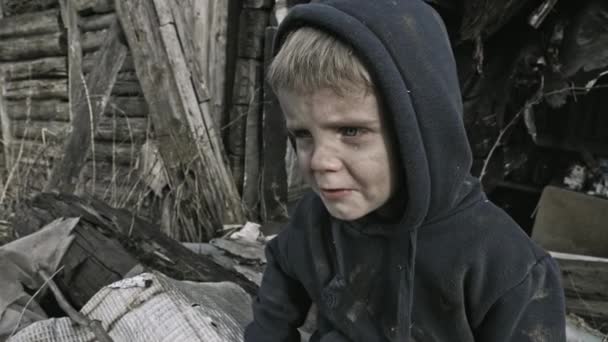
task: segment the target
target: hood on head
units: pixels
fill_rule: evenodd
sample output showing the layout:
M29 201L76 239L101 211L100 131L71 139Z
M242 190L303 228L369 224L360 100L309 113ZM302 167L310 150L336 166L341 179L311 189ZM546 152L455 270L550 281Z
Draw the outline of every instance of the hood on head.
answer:
M448 215L459 207L466 196L479 188L478 182L469 175L472 157L463 123L461 94L453 54L443 22L433 8L421 0L327 0L293 7L279 28L275 41L275 54L289 32L302 26L311 26L325 31L351 46L368 70L373 80L388 121L398 142L397 150L401 161L401 179L407 199L400 224L414 230L422 224Z

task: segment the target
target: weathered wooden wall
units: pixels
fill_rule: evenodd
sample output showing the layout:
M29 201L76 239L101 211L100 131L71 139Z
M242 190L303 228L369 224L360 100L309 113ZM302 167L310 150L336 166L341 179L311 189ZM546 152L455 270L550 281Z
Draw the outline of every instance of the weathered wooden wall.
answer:
M0 98L3 140L6 144L4 158L7 181L16 183L12 188L26 191L18 196L42 189L46 185L54 161L60 160L64 152L63 143L72 129L73 115L70 108L69 89L68 37L58 1L38 2L38 5L13 2L5 0L3 4L12 10L0 22L0 74L4 75L3 90ZM114 205L143 205L147 190L137 169L140 162L142 145L153 136L147 118L147 105L141 94L141 88L135 75L132 59L128 57L118 75L109 103L97 122L97 129L94 134L94 154L88 154L76 191L92 193ZM99 6L78 12L78 30L83 54L82 73L76 70L72 81L81 84L97 66L94 59L106 36L110 25L116 18L109 6ZM87 97L94 102L101 94L87 93Z

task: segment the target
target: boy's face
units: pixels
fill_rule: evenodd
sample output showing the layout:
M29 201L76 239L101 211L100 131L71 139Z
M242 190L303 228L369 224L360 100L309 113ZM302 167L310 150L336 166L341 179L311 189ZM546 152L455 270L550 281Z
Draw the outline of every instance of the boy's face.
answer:
M319 196L332 216L344 220L355 220L379 208L386 203L393 193L396 183L396 167L385 122L381 116L376 97L372 92L354 92L344 96L340 96L330 89L323 89L313 93L303 94L292 91L279 91L278 97L286 117L287 128L296 141L299 167L308 183Z

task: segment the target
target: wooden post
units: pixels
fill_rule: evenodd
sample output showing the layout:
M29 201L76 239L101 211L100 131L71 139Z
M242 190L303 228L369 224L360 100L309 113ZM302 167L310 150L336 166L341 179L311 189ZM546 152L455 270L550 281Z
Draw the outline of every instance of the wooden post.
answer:
M80 68L70 68L73 73L78 73L81 79L79 86L73 85L70 90L72 97L71 105L73 112L72 131L65 144L63 160L54 165L47 189L59 190L65 192L73 192L83 165L90 145L94 156L94 141L92 137L95 132L96 118L104 112L107 103L114 83L127 53L127 48L120 38L120 27L116 21L109 31L103 46L97 58L97 68L90 73L85 81ZM71 22L72 29L76 29L76 23Z
M7 113L5 105L4 95L5 91L5 71L0 68L0 122L2 133L2 144L4 163L6 169L10 169L12 167L11 162L10 153L9 149L12 142L12 136L10 126L10 120ZM3 10L2 1L0 1L0 21L4 17ZM0 184L3 186L5 184Z
M161 1L147 1L143 0L125 1L116 0L115 6L132 54L136 72L141 84L144 95L149 105L149 114L154 126L160 152L166 167L172 190L185 189L180 194L183 198L176 206L188 214L180 217L183 228L196 232L203 226L206 231L206 238L210 238L223 222L244 222L244 216L239 197L230 173L225 164L222 148L216 126L207 109L208 95L203 92L204 87L195 87L192 82L197 82L197 71L188 69L188 54L192 45L192 38L189 31L181 31L180 15L172 12L172 7Z
M80 31L78 27L78 14L73 4L72 0L60 0L61 11L61 15L64 26L67 31L68 39L68 48L67 52L68 58L68 98L70 105L69 116L71 120L76 112L76 94L82 86L81 74L82 66L82 50L80 40Z
M287 147L287 132L283 115L278 100L267 82L264 82L264 94L262 127L263 133L262 135L263 155L261 170L262 183L261 188L261 214L263 222L283 220L287 217L287 212L286 208L287 200L287 179L285 159ZM277 28L266 28L265 61L265 70L272 61L272 43Z

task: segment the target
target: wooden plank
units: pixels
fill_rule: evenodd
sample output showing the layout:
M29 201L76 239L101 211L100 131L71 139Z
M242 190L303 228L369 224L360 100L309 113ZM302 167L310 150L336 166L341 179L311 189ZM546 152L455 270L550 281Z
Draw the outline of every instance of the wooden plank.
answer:
M262 178L261 191L261 217L263 222L284 220L287 216L286 208L287 198L287 178L285 160L287 145L287 132L285 124L285 120L277 98L268 83L264 81L262 125L262 154L263 158L260 173ZM268 28L266 32L265 57L265 67L269 65L272 59L272 50L270 42L273 40L276 33L276 28Z
M73 128L71 133L65 144L64 151L64 158L54 166L51 179L47 188L60 190L64 192L69 192L73 191L86 156L91 145L91 133L95 131L95 124L98 116L103 113L119 70L126 56L127 48L120 38L120 27L116 22L109 31L97 64L100 66L87 76L85 85L75 95L76 107L72 124ZM98 97L90 98L88 93L102 95Z
M108 13L104 14L96 14L89 16L80 16L79 27L83 32L94 31L100 31L98 30L108 29L117 18L115 13Z
M0 38L6 38L19 36L20 37L32 35L37 35L51 33L56 33L60 31L59 16L59 11L55 9L45 11L23 14L10 17L0 20Z
M7 99L23 99L27 98L38 99L68 99L68 81L65 79L38 79L36 80L26 80L6 82L4 96Z
M252 59L238 58L236 65L236 71L233 95L233 104L240 105L251 105L257 98L257 93L261 87L263 78L262 62Z
M65 138L70 128L69 122L59 121L43 121L21 120L11 120L11 128L12 136L16 139L23 139L40 141L45 142L51 142L60 141Z
M113 2L110 0L73 0L78 12L85 11L95 13L107 13L113 11Z
M165 7L166 14L164 20L159 14L161 26L165 24L165 20L174 24L174 29L170 27L161 27L161 32L165 42L175 42L172 32L176 31L179 41L179 45L183 51L183 58L193 81L196 98L199 104L210 100L209 91L207 87L207 66L199 56L202 52L207 53L207 44L201 43L207 41L208 37L197 35L205 32L192 32L194 24L194 19L192 16L192 11L197 9L201 10L206 9L204 2L199 2L199 7L193 8L193 3L188 0L176 0L177 6ZM156 1L156 3L164 4L164 1ZM171 50L173 47L166 46ZM203 11L202 15L206 15Z
M550 252L551 256L558 262L562 275L562 283L566 296L566 306L567 310L590 320L596 321L596 324L601 322L608 323L608 317L605 316L608 311L608 259L575 254Z
M243 200L252 218L257 218L259 214L260 191L261 187L260 176L261 140L261 131L262 127L261 116L262 105L253 105L249 107L246 119L244 140L245 144L243 184ZM255 103L260 103L259 99ZM259 98L261 94L258 95Z
M26 100L6 101L6 110L10 119L15 120L24 120L28 119L35 120L62 121L69 121L69 102L56 99L52 99L48 100Z
M131 142L129 141L143 141L146 139L148 128L149 130L148 118L137 118L115 117L104 116L103 115L98 120L95 135L95 139L102 141Z
M255 9L244 9L240 15L238 50L238 57L260 59L262 59L264 54L264 40L265 30L268 25L269 15L267 11Z
M23 138L18 141L11 143L9 147L11 156L17 156L21 148L22 160L31 164L35 161L43 161L56 160L60 159L63 153L63 149L60 139L55 139L44 143L39 140L31 140ZM134 166L142 145L127 143L115 143L100 141L96 141L94 161L100 162L113 163L117 165ZM87 157L87 162L92 160L93 156L89 154Z
M34 1L14 0L3 0L2 2L4 14L5 17L9 17L28 13L42 11L48 9L57 7L57 0L38 0Z
M122 166L129 166L134 167L140 152L141 146L140 144L123 143L118 143L114 144L105 142L96 142L96 148L94 157L96 161L119 165ZM93 156L88 155L87 160L92 160Z
M143 97L118 97L116 96L111 98L105 110L104 115L108 116L127 117L133 118L138 117L147 117L149 109L147 103Z
M69 115L71 120L77 109L77 103L76 103L79 90L82 85L82 54L81 35L78 26L78 22L79 20L77 11L73 4L73 0L60 0L61 12L62 18L67 32L68 48L69 46L67 55L68 59L68 94L70 106Z
M210 259L200 256L189 250L178 242L162 233L157 225L141 218L126 210L112 208L100 201L92 198L84 200L72 195L64 194L44 193L38 195L28 202L29 209L25 208L16 216L14 224L22 227L24 221L26 225L30 225L34 222L40 222L35 227L40 227L57 217L81 217L81 221L86 221L95 226L105 235L114 237L145 266L160 270L168 276L178 280L188 280L200 282L207 281L215 282L220 281L230 281L234 282L253 295L258 287L235 272L226 270Z
M83 32L82 37L82 48L83 52L91 52L100 49L104 42L104 41L108 34L108 29L101 29L103 30L91 31Z
M206 40L203 35L204 42L208 40L208 49L201 51L202 56L204 51L208 51L207 61L202 64L207 66L208 86L211 98L211 109L214 120L219 128L222 124L226 106L225 100L227 45L228 17L228 13L229 1L219 0L210 0L210 10L206 12L209 19L205 21L210 23L209 33ZM195 30L198 24L206 25L200 22L205 19L195 20Z
M223 222L243 222L243 215L238 194L223 160L221 144L208 112L201 112L195 93L190 76L175 29L171 24L158 28L159 23L153 20L158 14L151 3L143 0L125 2L116 0L115 6L133 56L136 71L150 109L150 114L159 142L160 151L173 189L183 181L184 167L188 168L197 179L191 190L199 192L207 213L202 216L199 208L188 209L186 202L179 204L184 208L192 211L192 220L200 221L210 235ZM182 221L184 225L191 226L192 222ZM196 184L204 184L204 188L196 188Z
M218 130L208 111L204 110L205 106L201 105L196 93L196 88L192 88L192 82L185 58L180 48L180 42L189 39L185 37L178 37L174 28L170 26L161 26L160 31L168 56L168 61L174 75L178 91L176 95L180 97L185 110L185 119L195 139L199 157L204 166L200 170L202 175L213 183L219 185L216 193L225 193L223 204L225 208L221 208L229 222L237 222L243 219L243 215L239 196L228 169L224 163L222 146L219 137ZM210 199L215 196L210 191L208 197ZM206 187L202 189L203 193L207 192ZM215 166L211 169L209 163Z
M144 96L143 89L142 91L142 86L139 81L127 80L117 80L112 90L112 96L120 96L124 97L131 96L135 96L139 97Z
M4 72L7 80L16 80L40 78L55 78L66 77L68 76L67 65L67 61L66 57L48 57L37 59L24 61L10 62L6 62L0 63L0 70Z
M63 56L66 52L66 45L61 33L50 33L47 34L23 37L0 39L0 61L14 61L22 59L33 59L42 57L57 56Z
M5 70L0 68L0 124L2 136L2 142L0 142L2 146L2 156L1 160L4 165L5 169L12 169L11 160L9 152L9 146L12 142L12 135L10 127L10 119L7 112L5 105L5 100L4 95L6 91L6 74ZM0 0L0 20L2 20L4 16L3 4ZM4 187L4 181L0 181L1 185Z
M244 173L245 143L246 126L249 109L254 107L243 105L233 105L233 106L230 112L230 121L226 128L228 129L228 139L226 148L228 153L231 169L238 189L242 192L243 187Z

